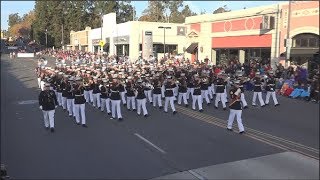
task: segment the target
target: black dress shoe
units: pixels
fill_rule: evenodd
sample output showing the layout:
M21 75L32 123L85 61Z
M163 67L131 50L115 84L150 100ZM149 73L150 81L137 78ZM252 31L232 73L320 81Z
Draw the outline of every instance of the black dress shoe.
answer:
M210 106L211 103L207 103L207 106Z
M109 115L111 115L111 113L106 113Z
M153 104L153 102L150 102L150 104Z
M122 118L118 118L119 121L122 121L124 119Z
M53 133L55 131L54 128L50 128L51 132Z
M131 111L131 109L126 109L129 111Z
M160 106L159 109L162 109L164 107Z
M46 131L47 130L51 129L49 127L45 127Z
M136 109L133 109L133 111L136 111Z
M239 134L244 134L245 132L246 131L243 131L239 132Z
M78 125L80 125L80 123L75 123Z
M126 105L127 104L123 104L124 108Z
M270 105L266 103L265 105L267 106Z
M145 114L144 117L148 117L148 114Z
M233 129L231 129L227 128L228 131L233 131Z
M279 103L275 105L275 107L281 105Z
M203 112L203 109L200 109L199 112Z
M265 107L265 105L264 105L260 107Z
M223 108L224 112L226 109L227 108Z
M173 115L177 113L177 111L173 111Z
M85 124L82 124L82 127L87 127L85 128L89 127Z
M188 107L188 104L186 104L185 107Z
M217 105L216 107L215 105L215 109L218 109Z
M244 109L248 109L250 107L246 106L245 105Z

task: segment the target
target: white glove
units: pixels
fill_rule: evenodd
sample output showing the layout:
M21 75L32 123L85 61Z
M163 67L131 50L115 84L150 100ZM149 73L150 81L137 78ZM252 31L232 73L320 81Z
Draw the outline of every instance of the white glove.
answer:
M57 106L56 104L55 108L59 107Z
M42 110L43 109L42 106L38 107Z

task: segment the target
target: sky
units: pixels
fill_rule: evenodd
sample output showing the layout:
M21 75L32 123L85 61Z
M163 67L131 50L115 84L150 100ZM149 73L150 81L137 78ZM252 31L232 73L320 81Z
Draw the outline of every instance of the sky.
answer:
M239 10L244 8L244 7L248 8L267 5L276 4L284 1L184 1L185 4L189 5L190 9L195 12L199 14L202 10L208 13L211 13L216 9L225 5L231 10ZM35 1L3 1L1 0L1 30L7 30L8 28L8 18L9 14L14 13L19 13L20 16L22 16L30 11L34 9L34 7ZM148 5L147 1L132 1L137 13L137 17L140 17L143 11L147 6Z

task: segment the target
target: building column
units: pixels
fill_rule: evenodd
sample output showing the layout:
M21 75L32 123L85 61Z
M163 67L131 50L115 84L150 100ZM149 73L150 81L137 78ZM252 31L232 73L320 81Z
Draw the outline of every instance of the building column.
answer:
M245 62L245 51L240 49L238 52L239 61L241 64Z
M215 62L217 62L216 57L216 50L212 49L211 50L211 60L213 65L214 65L218 64Z

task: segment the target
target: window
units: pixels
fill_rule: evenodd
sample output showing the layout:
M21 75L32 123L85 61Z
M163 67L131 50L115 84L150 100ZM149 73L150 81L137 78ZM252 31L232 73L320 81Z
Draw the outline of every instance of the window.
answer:
M315 48L319 47L319 36L314 34L308 33L303 33L305 34L300 34L295 36L293 39L293 47L302 48Z

